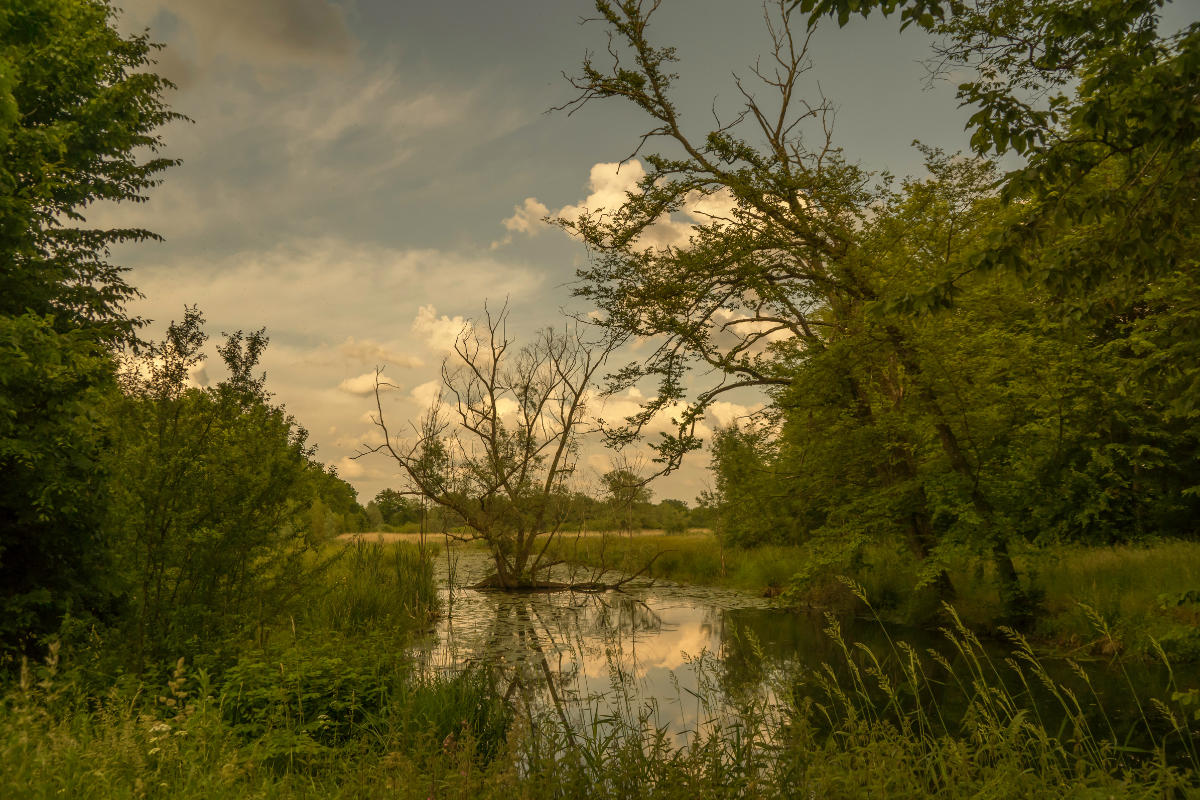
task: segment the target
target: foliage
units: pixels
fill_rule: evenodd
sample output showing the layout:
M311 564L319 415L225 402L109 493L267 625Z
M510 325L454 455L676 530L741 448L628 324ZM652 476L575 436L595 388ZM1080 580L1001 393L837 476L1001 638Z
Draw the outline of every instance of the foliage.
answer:
M1130 541L1150 534L1193 535L1197 421L1169 391L1149 394L1129 389L1152 357L1163 368L1166 346L1183 348L1196 300L1185 226L1169 266L1155 267L1153 285L1135 267L1088 285L1088 314L1053 281L1026 281L1028 271L1062 272L1064 253L1091 253L1100 240L1065 217L1019 244L1023 270L984 269L977 243L999 241L1028 222L1033 194L994 191L999 174L989 159L960 159L923 146L929 178L894 183L850 163L833 143L826 100L814 105L800 99L809 41L793 31L783 4L768 19L774 69L754 72L777 97L773 106L740 83L746 109L732 122L699 138L687 129L671 99L673 48L652 45L647 29L656 6L597 4L613 36L614 65L604 70L585 60L577 104L623 96L652 118L643 142L661 137L680 154L646 156L651 169L619 210L588 213L558 224L582 237L594 255L575 293L599 305L602 327L658 343L649 358L619 371L606 388L615 392L646 378L658 379L658 393L608 437L618 445L634 440L652 420L670 413L679 428L656 446L666 471L701 444L695 429L706 409L724 392L754 386L766 391L772 404L740 430L721 432L712 443L717 490L707 498L730 542L786 541L806 544L812 554L798 584L844 568L869 544L902 541L920 564L924 583L945 598L956 593L944 567L959 551L991 555L1010 614L1024 618L1037 611L1037 594L1023 587L1009 551L1020 540ZM1098 208L1128 188L1129 173L1112 164L1085 169L1070 190L1082 207ZM698 220L687 243L657 248L647 234L669 213L685 210ZM922 315L915 297L953 273L953 313ZM718 376L687 403L684 376L698 366ZM762 145L737 134L744 120Z
M122 278L123 269L106 262L107 248L114 243L158 238L152 233L138 229L92 230L81 227L83 209L97 201L144 201L144 192L158 183L157 174L178 162L156 156L161 142L157 129L180 116L166 109L162 93L172 85L148 70L155 47L144 34L123 38L113 27L114 8L101 0L6 0L0 6L0 279L5 287L0 299L0 315L16 316L26 312L53 317L55 329L96 328L109 337L130 335L140 322L126 318L122 305L138 293Z
M1200 172L1200 113L1192 99L1200 82L1200 22L1171 35L1160 32L1162 0L1102 0L1090 3L934 0L886 1L805 0L792 4L816 17L832 13L845 25L851 12L900 11L906 25L913 20L944 37L934 56L935 72L964 65L977 76L959 87L959 100L978 109L970 121L976 153L1014 151L1027 157L1026 163L1003 178L1001 197L1016 211L1012 221L948 267L945 275L925 289L890 299L888 303L909 309L952 304L956 293L956 277L978 270L1002 269L1046 288L1066 301L1068 318L1107 314L1110 297L1126 303L1161 281L1195 280L1197 209L1192 199ZM1142 359L1129 362L1122 381L1171 404L1175 414L1190 414L1200 396L1200 363L1193 343L1197 335L1194 293L1183 297L1168 291L1139 327L1147 332Z
M654 493L645 480L627 469L614 469L605 473L602 478L608 501L618 508L625 508L636 503L649 503Z
M153 47L145 35L124 38L113 28L113 7L94 0L6 0L0 3L0 534L0 649L4 660L55 628L69 609L79 618L112 613L116 607L110 561L96 523L105 511L106 479L101 467L109 433L105 398L113 390L113 364L102 344L131 337L141 321L128 319L122 306L137 293L106 258L109 244L155 237L143 230L88 230L81 212L94 201L138 201L173 161L155 156L159 127L178 116L166 109L162 96L170 84L146 70Z
M1145 694L1141 705L1147 748L1117 745L1108 713L1084 711L1094 698L1078 697L1055 678L1019 635L1010 632L1015 654L1006 665L991 661L980 642L951 612L946 638L954 658L925 659L901 640L881 652L853 646L832 617L826 629L837 661L812 674L776 671L764 662L760 643L742 631L732 637L758 678L744 690L726 695L728 669L708 653L689 659L699 685L694 697L706 720L681 742L657 725L652 708L628 709L572 729L568 718L528 710L514 715L483 670L423 680L384 647L347 647L348 642L318 640L279 650L248 652L220 677L178 661L162 687L139 693L127 686L80 704L57 650L5 694L0 713L0 779L13 797L244 797L470 797L733 798L901 796L954 798L986 796L1151 798L1187 796L1195 790L1195 751L1186 739L1194 694L1171 682L1168 702ZM860 586L847 587L867 600Z
M103 513L106 491L103 472L97 467L108 441L107 399L115 387L113 361L90 333L80 330L55 332L53 319L29 314L13 317L0 315L0 596L0 656L6 661L31 647L37 638L52 632L68 609L80 615L111 610L114 588L107 576L110 558L96 529L96 519Z
M252 374L268 341L263 332L231 334L218 350L231 376L209 388L188 387L188 373L203 357L203 319L195 309L187 309L182 322L170 325L165 342L149 346L143 355L128 354L122 369L123 393L112 412L119 428L114 445L105 455L113 477L104 535L125 583L131 617L126 632L132 643L136 668L174 653L193 651L200 643L275 616L305 591L311 574L322 567L305 561L313 543L306 527L304 498L312 496L312 449L306 445L307 434L281 407L272 405L263 385L265 377Z
M383 521L390 525L398 526L421 521L424 510L419 500L404 495L392 489L388 488L379 492L373 501L381 513Z

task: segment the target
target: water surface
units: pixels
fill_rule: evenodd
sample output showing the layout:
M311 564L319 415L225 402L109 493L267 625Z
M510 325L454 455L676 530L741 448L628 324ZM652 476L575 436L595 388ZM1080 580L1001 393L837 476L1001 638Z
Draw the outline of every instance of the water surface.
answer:
M685 744L688 736L729 710L728 699L750 690L770 694L773 688L799 686L823 700L815 678L818 673L850 687L850 662L863 669L873 662L859 645L869 648L894 677L901 653L895 643L905 640L920 654L930 700L936 701L952 728L975 690L970 675L975 665L941 633L847 618L837 619L850 655L826 633L831 621L823 615L775 608L770 600L722 588L641 582L617 591L594 593L477 591L466 588L492 572L490 556L481 550L457 547L444 550L437 560L444 614L419 652L428 667L442 669L482 663L494 666L508 696L533 716L552 715L577 730L604 716L633 721L641 714ZM1170 674L1162 665L1086 663L1090 686L1063 660L1044 662L1054 681L1071 689L1099 733L1131 745L1149 745L1144 718L1161 734L1166 728L1147 703L1150 695L1168 699ZM985 640L983 668L990 684L1001 682L1039 715L1052 734L1070 735L1059 701L1024 669L1025 681L1014 669L1009 645ZM1200 686L1200 671L1192 664L1175 667L1180 686ZM951 671L932 657L931 650L940 653ZM1140 702L1128 686L1139 686Z

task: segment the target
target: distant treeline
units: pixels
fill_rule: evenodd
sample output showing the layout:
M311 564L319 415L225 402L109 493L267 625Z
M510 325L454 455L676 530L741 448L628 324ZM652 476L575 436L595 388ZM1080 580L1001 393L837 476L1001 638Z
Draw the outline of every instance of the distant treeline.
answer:
M708 528L714 517L713 510L706 507L689 508L685 500L667 499L653 504L649 487L640 487L631 503L628 493L610 492L600 498L581 492L572 493L560 506L564 511L559 529L564 536L577 531L604 532L661 530L671 533L680 533L689 529ZM385 488L362 510L362 523L355 517L355 524L365 524L359 528L345 528L349 530L403 532L438 532L463 528L464 523L461 519L432 503L422 504L421 500ZM353 517L337 517L339 521Z

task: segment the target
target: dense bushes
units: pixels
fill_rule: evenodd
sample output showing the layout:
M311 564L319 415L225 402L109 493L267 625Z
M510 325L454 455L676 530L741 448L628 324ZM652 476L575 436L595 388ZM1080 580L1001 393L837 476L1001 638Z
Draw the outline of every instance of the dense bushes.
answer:
M42 637L56 629L66 610L103 615L112 610L116 587L109 577L111 555L97 525L105 507L109 488L101 465L112 433L106 405L114 387L114 367L106 351L93 334L80 330L56 333L52 318L28 314L14 317L0 315L0 670L8 669Z

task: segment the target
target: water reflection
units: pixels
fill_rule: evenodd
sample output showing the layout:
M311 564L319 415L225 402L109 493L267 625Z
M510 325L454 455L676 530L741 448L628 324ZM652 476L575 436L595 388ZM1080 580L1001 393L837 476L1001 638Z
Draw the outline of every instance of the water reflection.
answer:
M641 717L684 744L692 734L722 720L725 701L751 690L766 692L765 676L786 674L803 687L801 677L819 671L849 687L851 663L864 670L872 661L859 644L871 650L894 676L898 673L896 641L906 640L919 655L928 680L921 699L937 705L953 728L975 691L971 671L981 669L992 686L1002 681L1011 695L1034 705L1050 733L1058 732L1066 716L1048 689L1027 675L1024 682L1011 667L1009 649L998 642L984 644L986 659L977 665L938 633L919 629L888 628L862 620L839 620L847 645L847 652L824 632L830 623L819 615L796 614L771 608L769 601L715 588L659 585L605 593L506 593L463 589L484 577L491 563L483 552L455 548L451 567L441 563L444 615L420 656L430 669L455 668L471 662L493 665L508 696L535 721L548 716L577 731L605 718L635 725ZM1149 745L1147 719L1160 737L1166 724L1144 705L1146 694L1169 698L1167 671L1160 666L1139 664L1115 669L1099 663L1088 664L1089 686L1063 660L1045 664L1054 681L1072 687L1083 709L1095 718L1101 738L1116 738L1131 746ZM1176 668L1176 678L1185 688L1200 685L1200 673L1193 664ZM1129 689L1130 681L1144 696L1141 704Z

